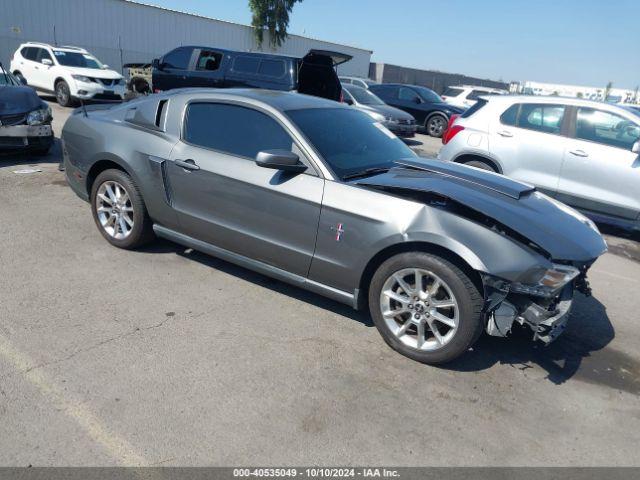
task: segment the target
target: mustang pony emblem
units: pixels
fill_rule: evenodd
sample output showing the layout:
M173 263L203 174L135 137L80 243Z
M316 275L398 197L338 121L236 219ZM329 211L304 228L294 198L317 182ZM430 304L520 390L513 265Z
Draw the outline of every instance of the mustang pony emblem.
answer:
M338 223L337 227L331 227L331 230L336 232L335 239L336 242L339 242L341 239L342 234L346 231L343 229L343 225L342 223Z

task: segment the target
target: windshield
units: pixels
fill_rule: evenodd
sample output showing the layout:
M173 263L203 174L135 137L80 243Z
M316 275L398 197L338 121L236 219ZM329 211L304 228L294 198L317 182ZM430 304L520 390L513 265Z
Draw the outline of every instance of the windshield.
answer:
M368 115L360 111L352 109L329 108L291 110L286 113L317 150L331 169L342 179L367 169L376 168L392 168L395 161L408 158L415 158L416 154L399 139L382 125L376 122Z
M357 103L367 105L384 105L383 101L369 90L359 87L344 87L351 95Z
M59 50L54 50L53 52L58 63L63 66L96 69L102 69L103 65L94 57L86 53L74 52Z
M437 94L433 91L427 88L419 86L413 86L412 88L417 91L424 101L428 103L441 103L445 101Z

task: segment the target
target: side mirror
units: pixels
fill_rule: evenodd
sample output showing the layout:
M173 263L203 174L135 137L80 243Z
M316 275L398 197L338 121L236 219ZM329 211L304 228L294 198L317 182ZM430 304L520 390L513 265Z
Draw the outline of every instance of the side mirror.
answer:
M48 58L43 58L41 61L42 64L48 66L52 66L53 64L52 60Z
M110 66L106 64L103 64L102 68L105 69L111 68L110 67Z
M632 149L632 153L640 154L640 141L637 141L633 144Z
M153 68L158 70L162 70L160 61L157 58L152 60L152 66Z
M421 104L422 103L422 99L419 97L415 97L414 99L414 103L419 104Z
M298 155L287 150L268 150L259 152L256 157L255 162L260 167L292 172L299 173L304 172L308 167L300 162Z
M355 102L351 99L346 97L344 99L344 103L348 105L353 105L354 103Z

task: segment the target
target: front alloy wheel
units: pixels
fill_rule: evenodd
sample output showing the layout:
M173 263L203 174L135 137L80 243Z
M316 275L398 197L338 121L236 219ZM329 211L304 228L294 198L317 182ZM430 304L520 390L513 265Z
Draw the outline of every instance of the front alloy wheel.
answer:
M457 329L459 312L458 303L449 286L438 276L428 270L416 269L402 269L392 274L386 281L383 286L380 298L380 308L386 324L391 332L403 343L408 346L420 350L437 350L448 344L455 335Z
M423 363L434 364L449 362L466 352L479 337L483 330L482 313L484 301L476 282L472 281L473 271L446 258L425 252L416 251L397 254L383 262L374 273L369 286L368 299L370 313L376 327L389 346L403 355Z

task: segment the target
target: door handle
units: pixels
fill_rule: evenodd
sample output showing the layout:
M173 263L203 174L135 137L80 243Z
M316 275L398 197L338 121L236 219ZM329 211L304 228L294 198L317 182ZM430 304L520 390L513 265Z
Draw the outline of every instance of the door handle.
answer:
M192 171L196 171L200 169L201 168L197 165L196 165L194 161L190 159L186 159L188 160L176 160L174 161L176 165L186 170Z
M499 135L503 137L509 137L507 138L513 137L513 134L511 132L505 130L497 132L498 134Z
M582 157L586 157L590 156L584 151L580 149L575 149L577 150L571 150L569 153L575 156Z

